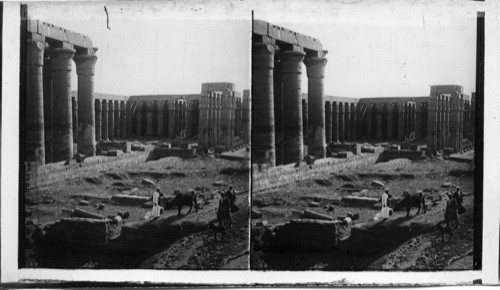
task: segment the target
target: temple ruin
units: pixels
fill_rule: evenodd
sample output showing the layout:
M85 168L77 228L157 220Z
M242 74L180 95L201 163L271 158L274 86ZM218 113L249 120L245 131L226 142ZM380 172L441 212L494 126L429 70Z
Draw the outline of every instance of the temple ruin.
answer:
M428 151L433 152L451 147L457 153L474 142L474 120L475 96L470 97L463 93L463 87L459 85L431 85L430 96L362 98L358 99L346 97L330 96L324 94L324 80L327 53L319 40L260 20L254 20L252 39L252 86L253 90L252 107L252 163L270 166L293 163L302 160L307 154L321 159L327 156L327 144L343 142L392 142L413 141L426 142ZM305 64L308 81L308 93L302 92L301 87L302 64Z
M86 156L95 156L97 142L106 140L149 139L186 139L197 140L198 146L204 149L221 146L228 150L239 144L234 143L236 138L246 145L250 140L250 98L249 91L237 92L233 83L202 83L200 93L185 95L147 95L129 96L94 93L94 79L97 50L89 37L42 21L28 19L26 31L27 38L26 121L26 147L25 161L39 165L70 160L77 152ZM78 79L77 91L71 91L71 72L75 62Z

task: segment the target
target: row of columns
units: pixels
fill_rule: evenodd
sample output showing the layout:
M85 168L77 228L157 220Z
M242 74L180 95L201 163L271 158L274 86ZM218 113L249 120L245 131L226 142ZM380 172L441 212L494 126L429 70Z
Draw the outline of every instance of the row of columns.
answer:
M304 158L304 130L306 133L308 150L309 154L321 158L326 155L324 93L323 82L326 59L322 57L309 57L305 58L306 54L300 48L295 47L290 51L281 52L275 57L276 47L270 44L262 43L255 43L252 49L252 85L253 89L252 108L252 158L254 163L266 163L272 166L296 162ZM306 64L308 80L308 88L307 129L303 124L304 120L301 93L301 85L302 63Z
M198 142L201 147L206 148L214 146L224 146L227 148L231 148L235 137L237 114L236 105L236 98L234 92L230 95L226 95L221 92L208 92L208 96L202 96L200 103L200 108L198 128Z
M471 107L468 101L464 100L463 94L435 94L430 96L429 111L428 145L428 146L433 152L447 147L451 147L456 151L462 150L462 141L464 138L464 128L470 128L471 124L470 120L468 119L471 114ZM466 113L466 102L468 111Z
M426 134L427 114L427 103L422 103L418 104L414 102L396 103L392 102L374 103L361 103L334 101L325 101L325 113L326 143L353 141L361 139L382 139L399 140L403 141L408 140L417 140L425 138Z
M45 42L43 36L32 34L27 42L27 73L26 118L26 161L41 165L48 163L67 160L73 157L73 129L79 130L77 139L79 151L89 156L95 155L95 141L93 81L95 63L98 58L94 55L75 55L75 50L68 48L55 48L45 51ZM71 82L72 60L76 63L78 79L78 101L77 105L79 113L77 126L73 127L73 109L71 90Z
M96 123L95 137L97 141L123 138L127 138L126 126L127 112L125 105L125 101L113 100L95 99L95 125Z

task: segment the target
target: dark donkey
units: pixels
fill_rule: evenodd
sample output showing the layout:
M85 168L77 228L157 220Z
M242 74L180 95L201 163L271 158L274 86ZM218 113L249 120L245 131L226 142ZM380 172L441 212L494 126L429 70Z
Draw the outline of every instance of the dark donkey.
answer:
M181 216L181 211L183 206L189 206L190 208L188 212L189 213L191 213L193 206L195 207L195 211L198 212L197 193L193 190L189 192L180 192L175 195L172 199L168 200L165 199L164 204L165 209L171 208L173 206L177 206L178 210L178 216Z
M427 195L420 191L416 193L411 193L411 195L408 191L404 191L403 194L403 199L397 203L394 207L394 211L397 211L401 209L406 209L407 213L406 217L410 217L410 210L414 207L418 208L418 210L416 214L419 214L421 209L423 208L425 214L426 212L426 207L425 203Z

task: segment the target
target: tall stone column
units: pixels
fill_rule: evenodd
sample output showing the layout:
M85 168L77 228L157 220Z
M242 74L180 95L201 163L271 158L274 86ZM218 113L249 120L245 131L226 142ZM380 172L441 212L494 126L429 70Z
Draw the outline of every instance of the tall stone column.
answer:
M389 139L389 140L393 138L393 120L394 110L393 112L394 104L390 102L387 105L387 139Z
M43 72L43 103L44 117L44 121L45 155L45 163L52 163L53 159L53 94L52 90L53 86L52 75L52 71L50 61L48 57L44 59Z
M339 141L341 142L345 142L345 113L344 115L345 106L343 102L338 102L339 106Z
M273 89L274 46L263 44L254 44L252 51L252 145L252 156L253 162L259 164L266 163L274 166L276 161L275 150L275 139Z
M437 149L437 100L436 96L431 94L430 96L428 108L428 114L427 137L427 145L431 152L435 152Z
M94 84L95 64L97 60L97 56L93 55L79 55L74 58L76 65L78 80L78 140L77 138L79 152L88 156L96 156L95 121L95 113Z
M397 107L398 113L398 138L400 141L404 141L405 140L404 127L404 103L398 103L398 109Z
M325 132L326 142L328 145L331 141L332 143L332 107L330 102L328 101L326 102L325 103Z
M108 138L111 140L115 139L114 132L115 125L114 110L115 106L114 105L115 100L108 100Z
M339 141L339 107L338 102L334 101L332 105L332 140L333 142L338 143Z
M412 106L412 130L414 138L416 139L417 131L417 123L416 125L417 119L417 106L415 102Z
M136 103L129 100L126 103L127 116L126 121L126 133L128 138L132 138L134 137L133 132L133 104L135 104Z
M303 61L306 66L308 81L308 120L309 124L308 131L308 154L320 158L326 157L325 114L324 89L324 85L325 67L328 59L321 57L308 57Z
M276 160L276 165L280 165L283 164L284 151L283 144L283 114L284 116L283 107L283 85L281 65L282 65L281 61L276 61L275 57L274 68L274 82L273 80L274 88L274 109L275 131Z
M141 101L137 101L136 112L136 138L142 138L143 134L142 126L142 122L143 116L142 118L143 112L143 102Z
M376 138L378 139L382 139L383 118L382 113L383 109L382 108L382 104L375 104L376 112Z
M305 54L303 52L291 51L285 51L281 57L282 61L283 81L283 97L286 101L283 105L284 111L287 113L283 115L284 131L283 135L284 139L284 164L293 163L303 160L303 154L304 150L303 145L302 101L301 94L301 79L302 69L301 64Z
M30 162L34 162L39 165L45 164L45 144L44 121L43 71L44 53L44 43L34 40L28 40L27 47L27 65L26 110L26 161Z
M459 134L458 143L458 150L461 151L463 150L462 143L464 133L463 129L464 117L464 98L463 94L459 94L459 107L458 114L459 112L458 125L458 130Z
M344 114L345 122L344 136L346 141L351 140L350 132L351 130L351 125L350 114L351 116L350 109L350 105L347 101L344 106L345 106Z
M169 114L168 118L169 122L168 127L168 134L169 138L174 139L175 137L175 125L176 121L175 117L176 111L176 101L170 101L168 105L169 105L168 110ZM207 126L210 126L210 123L208 122L209 125ZM208 144L208 140L207 138L207 142Z
M151 102L146 102L146 135L148 138L152 137L153 131L153 103Z
M443 113L443 99L441 95L437 95L437 110L436 108L437 114L437 128L436 132L437 138L437 145L436 150L439 150L443 148L443 126L444 122Z
M115 139L117 139L121 138L121 114L120 101L116 100L114 102L114 120L115 124L114 129L114 133Z
M78 137L78 104L76 98L72 96L72 102L71 100L72 106L72 119L73 141L75 143L77 143Z
M157 123L157 134L158 138L163 138L164 136L164 102L162 101L158 101L157 110L158 114Z
M127 112L126 108L125 101L120 101L120 112L121 112L120 117L120 121L121 127L120 129L121 135L119 136L123 139L127 139L127 129L126 131L127 125Z
M366 106L366 138L368 139L372 139L372 133L374 125L373 122L373 118L372 114L373 112L371 103L367 103Z
M351 139L352 141L356 141L357 139L357 130L358 126L357 113L357 107L355 103L351 103Z
M73 138L71 92L71 80L72 60L75 50L62 48L55 48L50 51L51 61L51 65L53 73L53 105L54 129L53 134L54 138L53 149L53 162L70 160L73 156Z
M108 140L109 136L108 135L108 101L103 99L102 102L102 128L101 132L102 136L102 140Z
M422 104L418 103L416 103L415 106L415 138L416 140L420 140L421 139L421 135L420 133L422 124L421 114L422 108Z
M101 100L97 99L95 99L95 139L96 141L100 141L102 137L101 138L102 119L102 107Z

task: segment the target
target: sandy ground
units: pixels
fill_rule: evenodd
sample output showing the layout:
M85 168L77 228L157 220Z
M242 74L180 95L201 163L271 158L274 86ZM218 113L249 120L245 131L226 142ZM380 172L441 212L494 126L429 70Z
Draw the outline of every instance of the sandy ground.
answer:
M366 254L362 251L338 249L330 252L290 253L277 253L257 251L252 253L251 264L252 269L297 270L310 270L314 269L331 270L399 270L403 269L428 270L441 270L450 268L473 269L468 256L459 256L472 250L473 218L473 187L474 183L473 164L442 160L428 160L412 162L406 159L398 159L365 167L317 177L314 179L252 195L253 207L262 212L263 218L252 220L252 227L260 220L266 220L271 224L277 224L296 217L298 212L308 209L335 217L346 216L348 212L361 214L355 224L370 221L380 211L378 208L350 207L339 204L340 199L347 195L354 195L379 198L384 188L388 188L394 197L401 197L404 189L414 193L419 190L432 189L441 192L455 189L442 187L446 183L459 185L466 196L463 200L468 212L460 216L462 225L455 233L455 238L448 242L442 242L440 233L433 231L403 242L396 247L387 248L383 252ZM416 215L416 209L411 210L410 222L438 223L444 219L445 199L434 204L427 212ZM404 218L407 212L396 212L390 219ZM371 184L373 180L381 181L385 186L378 187ZM320 202L320 207L309 207L311 201ZM335 206L333 211L328 210L329 205Z
M27 196L26 210L32 214L27 219L28 223L33 222L37 225L69 216L68 211L77 207L103 216L116 215L119 211L131 213L124 223L143 220L145 215L152 209L147 207L122 205L110 201L111 196L133 189L134 195L151 196L158 185L164 194L171 195L175 190L186 191L193 188L206 197L218 190L225 190L230 183L239 194L236 202L240 209L235 215L235 221L228 234L226 240L215 243L211 231L207 230L186 236L170 245L165 245L164 251L175 252L175 256L164 258L161 263L152 262L153 267L204 269L215 269L232 265L241 267L244 265L234 265L235 256L245 252L248 248L248 161L234 161L204 157L184 160L176 157L168 157L155 161L145 162L138 165L121 167L106 171L102 171L96 176L81 176L61 184L56 184L31 192ZM138 256L123 254L100 253L99 251L81 253L71 248L60 245L51 249L36 250L36 246L26 248L26 263L28 267L89 268L126 268L149 267L147 261L152 261L154 254ZM176 216L177 210L173 208L165 211L164 216ZM208 222L216 216L215 212L210 215L199 214ZM196 217L197 213L186 214L188 210L184 206L183 213L188 218ZM142 184L143 179L154 181L154 185ZM97 204L104 204L104 209L98 211ZM90 201L90 205L81 205L82 200ZM142 157L146 160L147 152L142 152ZM171 173L184 173L185 176L177 174ZM242 268L248 268L248 263ZM231 246L220 247L227 244Z

